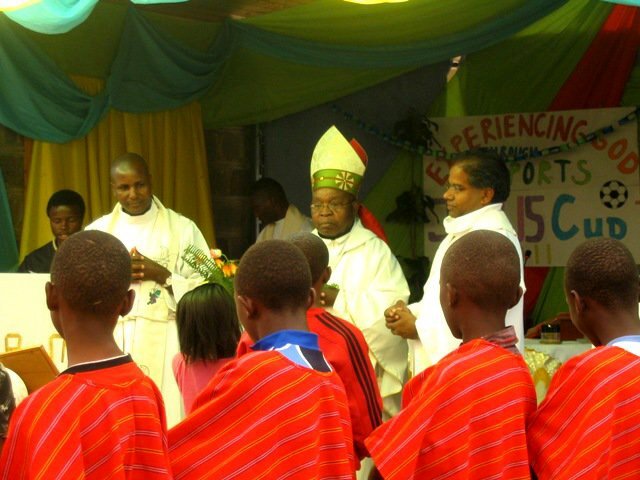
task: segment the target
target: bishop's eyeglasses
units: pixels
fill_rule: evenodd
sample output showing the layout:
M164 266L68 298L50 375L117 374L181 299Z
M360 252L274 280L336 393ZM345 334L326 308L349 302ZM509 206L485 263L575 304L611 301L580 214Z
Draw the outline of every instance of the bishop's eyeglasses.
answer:
M317 213L323 211L324 207L326 207L334 214L339 212L343 210L348 206L353 204L353 201L344 202L332 201L328 203L312 203L310 206L312 213Z

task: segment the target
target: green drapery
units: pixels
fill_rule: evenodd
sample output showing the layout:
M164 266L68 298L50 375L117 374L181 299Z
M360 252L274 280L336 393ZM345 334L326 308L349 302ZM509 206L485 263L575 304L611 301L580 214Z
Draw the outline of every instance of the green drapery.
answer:
M2 68L0 76L0 123L23 135L33 138L51 139L60 142L83 136L101 119L108 107L106 95L93 97L82 92L66 75L61 73L57 66L29 40L20 29L15 28L4 16L0 16L0 64Z
M430 109L429 117L475 115L496 113L545 111L558 91L582 57L611 11L612 5L594 0L573 0L550 15L534 23L516 35L480 52L468 56L456 75L448 84L445 90ZM393 198L410 187L411 175L411 164L406 154L401 153L393 168L376 186L365 201L379 218L384 218L388 212L389 198ZM562 269L553 269L545 281L538 306L533 313L536 323L567 309L562 288ZM391 240L392 249L406 256L406 228L392 224L383 223ZM443 191L425 192L434 197L440 197ZM637 77L640 82L640 70Z
M436 117L545 111L551 103L557 92L574 69L605 21L612 8L611 4L593 0L573 0L546 17L499 44L467 57L458 73L450 82L445 93L434 103L429 116Z
M175 108L202 97L205 126L250 124L265 121L334 99L417 67L444 60L456 54L477 51L506 38L564 4L567 0L496 0L492 2L456 0L448 2L425 0L368 8L335 0L319 0L310 4L242 21L230 19L219 27L201 22L177 21L178 28L154 23L158 15L147 17L131 7L123 17L103 15L114 10L114 5L97 5L85 24L94 24L95 30L84 30L84 42L75 34L77 41L66 45L62 60L58 51L66 41L25 31L2 16L0 20L0 63L8 66L0 78L0 122L28 137L63 143L84 136L110 108L131 112L150 112ZM106 90L96 98L86 95L69 81L67 73L97 76L85 71L75 71L68 57L87 57L79 63L86 70L90 64L87 59L110 60L110 67L93 65L95 71L109 71ZM97 34L117 34L122 31L116 47L100 39L93 45ZM58 52L52 59L37 47L54 43ZM200 49L176 39L176 34L194 38ZM59 60L72 68L64 72L56 66ZM210 40L204 49L200 43L206 36ZM120 27L117 20L124 17L124 25ZM217 34L211 39L211 31L218 28Z
M3 233L0 236L0 272L13 272L17 270L18 264L18 251L16 241L14 234L14 230L8 198L2 173L0 169L0 231Z
M431 113L435 116L475 115L496 113L546 111L556 94L579 62L611 11L613 5L593 0L582 0L570 2L545 19L534 24L513 37L489 49L470 56L443 96L435 104ZM562 284L564 268L555 267L550 269L531 317L533 325L554 317L559 311L568 311Z
M626 85L622 100L622 106L635 106L640 105L640 64L636 64Z
M568 312L568 307L563 288L565 267L555 267L550 269L548 274L544 282L534 309L531 315L532 325L540 323L553 318L560 312Z

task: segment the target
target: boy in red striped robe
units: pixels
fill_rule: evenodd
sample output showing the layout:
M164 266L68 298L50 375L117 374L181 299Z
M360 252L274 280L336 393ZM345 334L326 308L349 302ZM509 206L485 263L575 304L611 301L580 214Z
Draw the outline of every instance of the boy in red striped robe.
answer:
M292 244L279 240L267 240L254 245L242 257L235 279L237 315L250 337L257 340L252 350L223 367L196 399L193 412L169 432L170 455L176 480L197 479L264 479L285 478L306 480L319 479L353 479L355 467L348 403L342 383L319 349L317 335L308 331L305 312L313 301L310 269L302 252Z
M172 479L167 449L165 414L161 396L156 386L116 344L112 334L119 315L126 315L132 307L134 292L129 288L131 280L131 261L128 251L121 242L109 234L97 231L84 231L71 236L58 248L51 270L51 281L46 284L46 299L55 328L66 341L69 367L54 380L30 395L16 409L11 419L8 436L0 461L0 480L36 479Z
M314 234L304 232L293 235L288 240L302 250L310 265L316 300L313 306L307 310L307 321L310 330L318 334L321 349L342 380L346 390L352 422L354 445L357 457L361 460L369 455L364 442L367 436L382 423L382 401L374 369L369 358L369 349L362 332L353 324L331 314L321 306L320 293L331 276L331 269L329 265L329 253L324 241Z
M513 327L505 328L505 312L518 302L521 295L519 258L513 245L507 238L497 232L478 230L468 234L455 241L447 252L442 264L440 282L440 301L449 327L456 338L462 339L462 346L410 380L403 390L403 407L400 413L374 431L366 442L380 476L385 479L479 479L492 478L529 479L529 470L525 431L526 421L535 409L536 397L529 370L516 348L517 339Z
M640 321L638 313L639 286L637 265L629 250L618 240L601 238L587 241L578 247L569 258L565 273L565 291L572 323L597 347L567 361L554 376L547 394L528 426L529 451L533 470L540 479L549 479L640 478Z
M352 324L327 312L320 304L319 294L331 275L331 270L329 266L329 252L324 242L316 235L306 232L301 232L286 239L301 250L309 263L315 296L314 305L306 311L307 324L310 331L317 334L320 348L324 355L336 372L344 385L347 396L352 424L354 448L358 461L369 456L364 443L366 438L382 421L382 402L374 370L369 357L369 349L361 331ZM245 331L241 337L237 352L239 356L251 351L252 340Z

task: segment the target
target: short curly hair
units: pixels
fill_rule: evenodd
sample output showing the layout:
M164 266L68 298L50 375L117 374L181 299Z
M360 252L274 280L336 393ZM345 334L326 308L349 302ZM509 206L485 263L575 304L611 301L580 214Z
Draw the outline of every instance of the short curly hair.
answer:
M620 241L608 238L596 238L588 240L581 244L573 251L568 260L565 272L565 290L570 291L575 290L579 295L591 298L607 309L616 310L637 309L639 290L639 278L637 265L629 249Z
M54 257L51 269L51 280L67 303L74 309L80 312L102 315L116 313L117 309L129 290L131 279L131 261L129 253L123 244L116 237L104 232L92 230L79 232L71 236L61 244Z
M306 308L310 294L311 284L311 274L307 260L301 250L291 243L281 240L267 240L253 245L245 252L240 261L235 278L235 290L237 295L245 296L260 302L266 307L273 310L281 310L291 308Z
M441 270L441 281L452 283L466 294L475 304L484 308L509 308L513 306L507 303L512 299L504 294L513 291L518 288L520 281L520 258L514 245L507 237L494 231L484 230L475 230L461 237L452 244L447 251L443 260Z

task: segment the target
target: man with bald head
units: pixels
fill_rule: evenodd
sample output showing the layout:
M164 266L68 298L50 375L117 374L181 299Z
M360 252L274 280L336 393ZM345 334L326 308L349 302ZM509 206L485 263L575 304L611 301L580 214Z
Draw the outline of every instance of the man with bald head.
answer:
M139 154L127 153L115 159L111 166L111 185L114 196L118 202L111 213L100 218L88 226L87 230L101 230L112 234L122 241L130 252L132 264L132 287L136 293L136 300L130 314L121 320L115 336L125 351L130 352L142 367L160 387L165 399L168 421L171 426L180 419L180 395L172 373L171 360L179 350L175 320L176 301L173 292L173 285L178 283L186 289L199 278L196 272L182 260L181 255L187 246L193 245L207 252L209 247L198 227L189 219L165 207L153 193L152 178L146 161Z
M119 478L172 479L167 449L166 428L161 396L156 386L133 361L132 357L123 353L112 335L119 315L127 315L133 303L134 293L130 288L131 259L124 245L113 236L100 231L84 231L72 235L62 243L55 256L51 270L51 281L46 284L46 300L54 327L66 341L69 366L57 378L28 396L16 409L11 419L7 440L0 459L0 478L13 480L79 478L94 479Z

